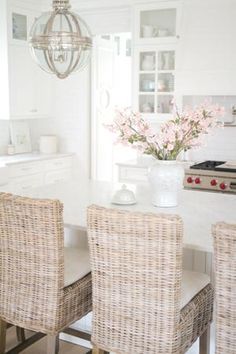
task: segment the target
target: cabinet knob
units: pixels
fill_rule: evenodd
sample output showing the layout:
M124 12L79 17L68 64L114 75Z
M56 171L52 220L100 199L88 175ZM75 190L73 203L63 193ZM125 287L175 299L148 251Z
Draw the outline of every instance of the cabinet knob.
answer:
M31 113L35 113L39 111L36 109L31 109L30 111Z
M179 39L180 39L180 35L176 35L176 38Z

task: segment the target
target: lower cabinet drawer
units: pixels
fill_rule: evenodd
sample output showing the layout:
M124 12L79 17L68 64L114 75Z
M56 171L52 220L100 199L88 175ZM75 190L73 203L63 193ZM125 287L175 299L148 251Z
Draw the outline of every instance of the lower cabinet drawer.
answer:
M44 183L47 184L53 184L61 181L65 181L70 179L71 177L71 169L64 169L60 170L49 172L45 174Z
M119 167L119 181L122 182L140 182L147 181L148 171L148 169L146 168L141 168L123 167Z
M72 157L64 157L60 158L57 158L44 162L44 168L45 172L50 171L61 169L68 169L72 167Z
M43 175L41 172L40 174L30 175L22 177L15 178L11 178L10 183L13 188L13 189L17 194L17 191L24 191L29 189L36 188L42 186L44 182L43 179Z
M42 172L43 166L42 162L40 160L39 162L27 163L22 163L14 165L10 165L9 168L10 173L10 177L14 178L20 176L18 177L32 175Z

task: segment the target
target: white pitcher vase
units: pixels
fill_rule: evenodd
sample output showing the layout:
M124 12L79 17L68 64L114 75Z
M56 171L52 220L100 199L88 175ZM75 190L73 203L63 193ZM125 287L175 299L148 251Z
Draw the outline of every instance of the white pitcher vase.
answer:
M176 161L168 160L159 160L149 169L149 180L151 188L152 198L152 205L159 207L172 207L177 206L178 202L178 195L180 191L183 187L184 169L180 162Z

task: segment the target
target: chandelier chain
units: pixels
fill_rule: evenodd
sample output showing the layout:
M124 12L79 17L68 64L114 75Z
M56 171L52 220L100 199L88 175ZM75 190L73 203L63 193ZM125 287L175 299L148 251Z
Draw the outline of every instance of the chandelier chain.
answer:
M69 9L71 7L70 4L69 0L53 0L53 9Z

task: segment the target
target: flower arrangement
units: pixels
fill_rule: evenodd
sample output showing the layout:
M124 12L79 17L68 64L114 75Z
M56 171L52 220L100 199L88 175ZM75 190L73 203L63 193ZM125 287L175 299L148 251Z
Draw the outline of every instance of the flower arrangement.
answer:
M196 148L202 146L202 137L212 129L223 125L219 121L219 117L223 115L224 109L216 105L212 105L203 104L193 110L187 109L180 114L176 108L172 119L162 124L158 133L154 132L146 121L142 117L140 113L134 112L129 109L120 110L116 110L115 117L113 123L106 126L110 131L117 134L117 142L127 146L129 145L142 153L150 155L159 160L175 160L181 151L186 151L192 148Z

